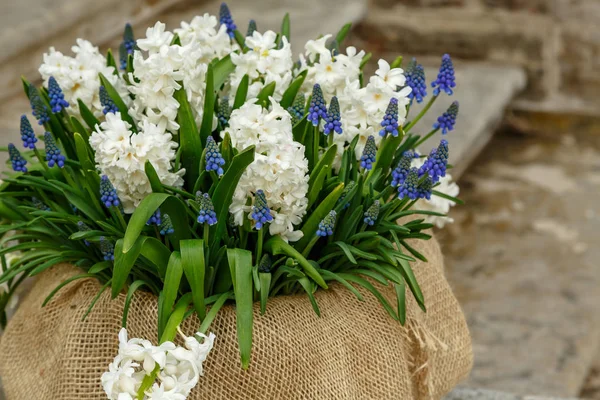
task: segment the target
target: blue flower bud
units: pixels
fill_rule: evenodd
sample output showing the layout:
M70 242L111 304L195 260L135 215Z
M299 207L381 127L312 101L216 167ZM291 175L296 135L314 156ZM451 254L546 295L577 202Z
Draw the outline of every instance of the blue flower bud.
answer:
M266 196L262 190L258 190L255 195L255 199L252 214L251 212L251 217L255 222L255 227L258 231L266 224L272 222L273 218L271 214L271 211L267 203Z
M458 101L454 101L447 110L442 116L438 117L437 122L434 123L433 126L434 129L442 129L442 134L446 134L448 132L453 130L454 128L459 109L459 105Z
M304 94L300 93L295 97L292 106L288 107L287 110L292 118L292 126L296 125L304 116L305 104L306 100Z
M27 172L27 168L24 166L28 163L23 157L19 151L11 142L8 146L9 156L12 165L12 169L17 172Z
M261 259L258 266L258 272L265 273L270 273L272 269L272 262L271 258L268 254L264 254Z
M160 226L162 223L161 212L158 208L148 220L146 223L146 225L151 225Z
M38 120L38 124L41 125L50 121L49 111L47 107L42 100L38 91L33 85L29 85L29 94L30 104L32 109L32 113L36 118Z
M220 101L217 107L217 111L216 114L217 118L221 124L222 127L226 127L228 124L229 119L231 114L231 109L229 105L228 99L227 97L223 97Z
M371 134L367 140L366 144L364 148L363 153L360 159L360 166L367 170L372 170L372 165L376 160L377 149L374 138Z
M119 112L119 110L115 103L109 95L104 86L100 86L99 91L99 96L101 104L103 108L102 112L105 115L109 113L115 113Z
M350 181L345 187L342 193L338 199L335 205L344 204L343 209L345 209L349 207L350 206L350 202L346 201L346 198L351 190L353 190L356 185L355 181Z
M379 133L384 138L387 134L391 134L392 136L397 137L399 133L398 114L398 100L395 98L391 98L382 121L380 124L382 128Z
M440 144L437 148L432 149L428 157L424 163L419 170L420 176L427 174L431 177L434 183L438 182L440 177L444 177L446 172L447 165L449 152L448 146L448 142L443 139Z
M317 233L316 231L317 236L324 237L333 235L333 232L336 221L337 213L332 209L327 216L319 223Z
M103 236L101 236L100 239L100 250L102 254L105 261L114 261L114 245Z
M23 142L23 147L31 149L35 149L35 144L38 140L36 137L32 127L26 116L22 114L20 125L20 130L21 138Z
M431 83L431 85L434 89L433 94L437 96L442 91L446 92L449 96L453 94L453 89L456 85L455 80L455 76L453 64L451 58L447 53L442 58L441 66L436 80Z
M222 156L219 150L218 146L216 142L212 136L208 136L206 146L206 153L205 157L206 171L216 171L219 176L223 175L224 172L222 166L226 163Z
M60 168L63 168L65 164L65 156L63 156L54 139L50 132L45 132L44 136L46 159L49 167L56 165Z
M174 228L171 219L169 215L165 213L162 219L160 226L160 234L163 236L169 235L174 233Z
M36 197L32 197L32 202L35 208L41 211L51 211L51 208L45 204L37 198Z
M411 168L407 175L407 176L403 183L398 186L398 198L402 199L404 198L408 198L412 200L415 200L419 198L419 173L417 168Z
M364 214L364 223L370 226L373 226L377 220L379 214L380 208L380 204L379 200L375 200L374 202L368 209Z
M48 83L48 92L49 102L53 113L59 113L65 108L69 107L69 103L64 99L64 94L62 90L53 76L50 76Z
M253 34L257 29L257 25L255 20L253 19L252 18L249 22L248 28L247 30L246 37L254 36L253 35Z
M325 102L321 88L319 84L315 84L313 88L312 96L309 108L308 116L308 120L311 122L313 126L318 126L320 119L326 119L327 115L327 111L326 107Z
M412 88L412 90L408 97L410 100L416 99L417 103L421 103L423 100L423 98L427 96L427 87L425 78L425 74L423 66L417 63L414 57L409 64L406 71L406 85Z
M226 25L228 35L232 38L234 37L234 33L237 27L232 18L231 13L226 3L223 2L220 7L220 23Z
M211 199L208 193L201 193L199 190L196 194L196 201L200 204L200 208L199 213L197 220L198 223L206 223L211 226L217 223L217 216Z
M107 176L103 175L101 178L100 187L101 202L108 208L113 207L117 207L120 205L120 201L118 197L117 192Z
M414 157L414 153L411 150L404 152L401 158L396 167L392 172L392 179L391 186L396 187L402 184L406 178L409 172L411 167L411 163Z
M84 232L91 231L91 228L86 224L82 221L78 221L77 225L78 227L78 231L80 232ZM86 246L90 246L90 242L84 239L84 243Z
M324 129L324 134L328 135L330 133L335 132L339 134L343 133L341 121L340 109L338 100L336 96L333 96L331 101L329 107L325 120Z

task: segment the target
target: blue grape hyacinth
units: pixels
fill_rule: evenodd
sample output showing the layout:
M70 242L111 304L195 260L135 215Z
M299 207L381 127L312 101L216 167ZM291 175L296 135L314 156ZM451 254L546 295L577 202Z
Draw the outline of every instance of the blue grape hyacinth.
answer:
M324 134L327 135L333 132L335 132L339 134L343 134L339 104L337 97L333 96L330 103L325 120L324 129Z
M305 104L306 100L304 94L300 93L295 97L292 106L288 107L287 110L292 118L292 126L296 125L304 116Z
M32 202L35 208L41 211L51 211L51 208L45 204L40 200L36 197L32 197Z
M32 150L35 149L35 144L38 140L28 119L25 115L21 115L20 128L21 139L23 142L23 146Z
M398 187L398 198L402 199L407 198L414 200L418 199L420 194L419 189L419 171L415 168L411 168L407 175L405 180Z
M253 34L257 29L257 25L255 20L253 19L252 18L249 22L247 31L246 36L247 37L253 36Z
M414 57L408 65L406 72L406 85L412 88L412 90L408 97L411 101L416 98L417 103L421 103L427 95L427 87L425 77L425 72L423 67L420 63L419 65Z
M226 25L228 34L230 38L234 38L234 33L237 27L233 20L231 13L226 3L223 2L220 7L220 11L219 16L220 23Z
M213 137L209 136L207 139L205 160L206 166L206 171L215 171L220 177L224 172L222 166L226 163L222 156L220 152L217 144Z
M453 64L451 58L447 53L442 58L441 66L436 80L431 83L431 86L434 88L433 93L436 97L442 91L446 92L449 96L453 94L453 89L456 85L455 78L455 74Z
M369 226L373 226L377 220L379 214L380 208L380 204L379 200L375 200L374 202L368 209L364 214L364 223Z
M84 232L91 231L91 228L86 224L82 221L78 221L77 225L78 227L78 231L80 232ZM90 246L90 242L84 239L84 243L86 246Z
M315 127L319 125L319 119L327 119L327 111L325 101L323 95L322 90L319 84L315 84L313 88L312 95L308 115L308 119Z
M257 190L254 203L253 210L251 214L251 218L255 221L255 227L258 231L266 224L272 222L273 218L264 193L262 190Z
M414 158L414 153L410 150L404 152L398 163L396 167L392 172L392 179L391 186L396 187L403 183L407 176L410 170L412 161Z
M103 108L102 112L105 115L109 113L116 113L120 111L112 99L109 95L105 87L104 86L100 86L99 91L99 96L101 104Z
M100 239L100 250L102 254L105 261L114 261L114 245L103 236L101 236Z
M459 105L458 101L454 101L443 115L441 115L433 125L433 129L442 129L442 134L447 134L448 132L453 130L455 125L457 116L459 111Z
M333 235L333 230L335 225L337 214L334 210L331 210L327 216L319 223L317 233L316 231L317 236L324 237Z
M160 226L160 235L164 236L173 234L175 232L174 229L171 219L169 215L165 213L162 219Z
M204 193L203 195L200 191L196 193L196 200L200 205L199 216L198 214L197 222L202 224L206 223L211 226L217 223L217 216L211 199L208 193Z
M430 200L434 183L432 178L429 176L427 176L423 179L421 179L418 189L418 192L419 198L423 198L429 200Z
M101 178L100 187L101 202L108 208L113 207L117 207L120 205L120 201L118 197L117 192L107 176L103 175Z
M228 124L231 113L231 107L229 106L229 102L228 97L224 96L220 101L217 107L216 115L219 122L220 122L222 127L226 127Z
M16 172L27 172L27 168L24 166L28 163L23 157L19 151L11 142L8 146L9 156L12 165L12 169Z
M388 133L395 137L397 137L399 133L398 116L398 100L395 98L391 98L382 121L380 125L382 128L379 133L381 137L385 137Z
M123 40L120 47L119 51L120 61L120 69L125 70L127 66L128 56L133 54L136 46L136 42L134 36L132 26L128 23L126 23L123 35Z
M48 92L49 102L53 113L58 113L69 106L69 104L64 98L64 94L62 90L56 80L52 75L48 82Z
M148 220L146 223L146 225L150 225L159 226L162 224L161 212L158 208Z
M428 174L432 179L434 183L438 182L440 177L444 177L446 173L449 151L448 146L448 142L443 139L437 148L432 149L429 155L424 163L419 170L420 175Z
M376 160L377 149L374 138L371 134L367 139L367 141L363 151L363 153L360 159L360 166L367 170L372 170L372 165Z
M345 187L342 193L336 203L336 205L343 204L343 209L347 209L350 205L350 202L347 201L346 198L351 190L353 190L356 185L355 181L350 181Z
M267 273L271 272L272 266L272 262L271 258L268 254L264 254L262 257L258 266L258 272L263 273Z
M50 132L45 132L44 136L46 159L47 163L50 168L54 167L56 165L60 168L64 168L66 158L61 152L54 138Z
M38 91L33 85L29 85L29 93L30 104L32 109L32 113L37 120L39 125L42 125L50 121L49 111L47 107L42 100Z

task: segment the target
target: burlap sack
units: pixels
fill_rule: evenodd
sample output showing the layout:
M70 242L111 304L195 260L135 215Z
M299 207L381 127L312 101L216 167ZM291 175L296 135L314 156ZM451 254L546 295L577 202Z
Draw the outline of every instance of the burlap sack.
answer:
M279 297L269 300L266 314L261 317L255 306L254 345L250 370L244 371L240 366L236 334L235 312L231 307L222 309L210 330L216 334L215 347L205 365L205 373L190 398L201 399L439 399L469 373L472 363L472 351L470 338L463 314L444 276L442 256L437 241L433 240L412 243L429 259L428 263L417 262L413 267L425 297L428 310L426 314L418 308L411 294L407 294L407 323L405 327L390 318L373 296L363 291L366 301L360 302L344 287L332 285L331 290L315 293L323 316L318 319L305 295ZM0 342L0 373L8 400L106 399L99 379L117 352L124 299L123 295L111 302L108 291L103 294L84 323L80 320L100 287L95 279L77 281L63 288L45 308L41 308L42 301L57 284L77 272L74 267L62 265L47 272L39 279L10 322ZM133 299L128 319L129 337L141 337L156 342L157 301L151 294L139 294ZM184 323L183 331L190 335L199 324L194 317ZM393 290L385 290L391 304L396 304Z

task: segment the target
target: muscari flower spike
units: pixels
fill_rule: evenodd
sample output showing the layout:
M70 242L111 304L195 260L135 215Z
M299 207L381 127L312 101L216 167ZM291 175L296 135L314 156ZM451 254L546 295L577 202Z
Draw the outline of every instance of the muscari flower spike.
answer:
M423 164L419 170L420 175L424 175L427 173L432 179L434 183L438 182L440 177L444 177L446 173L449 151L448 146L448 142L443 139L437 148L432 149L424 164Z
M171 219L169 215L165 213L162 219L160 226L160 235L164 236L169 235L174 233L174 230L173 225Z
M44 136L46 159L48 166L52 168L55 164L60 168L64 168L66 157L62 155L61 151L58 147L55 140L50 132L45 132Z
M128 56L133 54L136 46L136 42L134 36L132 26L128 23L124 27L123 40L119 48L120 66L121 70L125 70L127 66Z
M413 152L409 150L409 151L404 152L401 158L396 167L392 172L392 179L391 186L396 187L402 184L406 178L410 170L412 161L415 157Z
M56 80L52 75L48 82L48 92L49 102L53 113L58 113L69 106L69 104L64 98L64 94L62 90Z
M224 172L222 166L226 163L222 156L220 152L217 144L213 137L209 136L207 139L205 160L206 164L206 171L215 171L220 177Z
M374 138L371 134L367 140L366 144L364 148L363 153L360 159L360 166L367 170L372 170L372 165L376 159L377 149Z
M78 227L79 232L84 232L91 231L91 228L86 224L82 221L78 221L77 225ZM90 246L90 242L84 239L84 243L86 246Z
M313 88L312 96L309 109L308 115L308 119L312 124L314 126L318 126L320 119L327 119L327 111L325 101L323 95L322 90L319 84L315 84Z
M105 87L104 86L100 86L99 91L99 96L101 104L103 108L102 112L105 115L109 113L116 113L120 111L112 99L109 95Z
M220 101L217 107L216 115L219 121L223 127L227 127L228 123L231 113L231 109L229 105L228 99L225 95Z
M423 98L427 96L427 88L424 69L422 65L417 63L414 57L410 62L407 68L405 76L406 76L406 85L412 88L412 90L408 97L411 100L416 99L417 103L421 103L423 100Z
M398 198L402 199L407 197L412 200L415 200L419 198L419 173L417 168L411 168L406 177L403 183L398 186Z
M251 218L255 221L255 227L258 231L266 224L272 222L273 218L264 193L262 190L257 190L254 203L253 210L251 214Z
M30 104L32 109L32 113L36 118L38 120L38 124L41 125L50 121L50 118L47 106L43 102L37 90L33 85L29 85L29 94Z
M107 176L103 175L101 178L100 187L101 202L108 208L113 207L117 207L120 205L120 201L118 197L117 192Z
M304 94L300 93L295 97L292 106L288 107L287 110L292 118L292 126L296 125L304 117L305 103L306 100Z
M257 25L255 20L253 19L252 18L249 22L248 28L247 30L246 37L252 36L253 34L257 29Z
M271 258L268 254L264 254L261 259L258 266L258 272L263 273L270 273L272 268L272 263Z
M234 33L237 27L232 18L231 13L226 3L221 3L219 17L220 23L226 25L228 35L232 38L234 37Z
M161 212L158 208L148 220L146 223L146 225L151 225L160 226L162 223Z
M101 236L100 239L100 250L102 254L105 261L114 261L114 245L103 236Z
M337 97L333 96L330 103L325 120L324 129L323 133L327 135L333 132L340 134L344 133L343 132L341 122L341 118L339 104Z
M366 225L373 226L377 220L379 214L380 208L380 204L379 200L375 200L374 202L368 209L364 214L364 222Z
M201 193L199 190L196 194L196 201L200 204L200 208L199 213L197 220L198 223L206 223L211 226L217 223L217 218L213 203L208 193Z
M25 115L21 115L20 130L21 138L23 142L23 147L31 149L35 149L35 144L38 140L35 135L32 127L28 119Z
M431 198L432 190L434 184L433 179L429 176L427 176L423 179L422 179L418 186L419 198L424 198L428 200L432 199Z
M397 137L399 133L398 128L399 128L398 121L398 100L395 98L391 98L382 121L380 125L382 128L379 133L382 137L386 137L388 133L395 137Z
M51 211L51 208L42 202L42 201L35 197L32 197L32 202L35 208L41 211Z
M434 88L433 93L436 97L442 91L446 92L449 96L453 94L453 89L456 85L455 80L455 76L453 64L451 58L447 53L442 58L441 66L436 80L431 83L431 86Z
M345 209L349 207L350 206L350 202L345 202L345 199L350 191L353 190L356 185L355 181L350 181L345 187L336 204L337 205L344 203L343 209Z
M459 109L459 105L458 101L454 101L447 110L442 116L438 117L437 122L434 123L433 126L434 129L442 129L442 134L446 134L454 129L455 124Z
M12 167L15 172L27 172L27 168L24 166L28 163L23 157L19 151L14 145L11 143L8 145L9 157L12 164Z
M337 214L336 214L335 210L331 210L327 216L319 223L317 233L316 231L317 236L324 237L333 235L333 230L335 225L336 219Z

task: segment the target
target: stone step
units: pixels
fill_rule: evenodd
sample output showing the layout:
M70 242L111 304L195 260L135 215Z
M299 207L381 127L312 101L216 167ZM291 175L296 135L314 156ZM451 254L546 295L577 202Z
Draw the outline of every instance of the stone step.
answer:
M574 398L565 399L567 398L543 397L531 395L516 395L504 392L473 388L460 387L455 389L442 400L578 400Z

